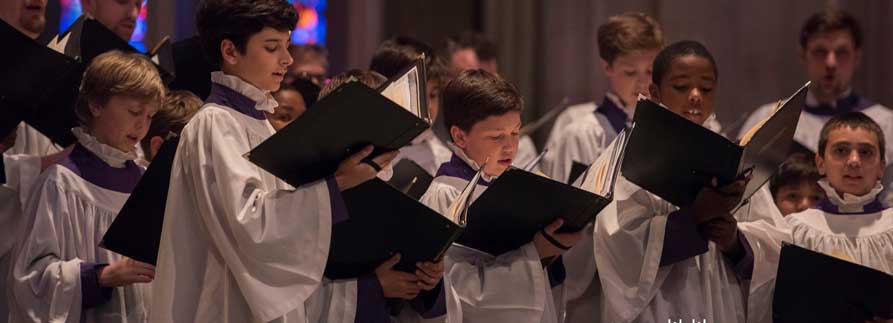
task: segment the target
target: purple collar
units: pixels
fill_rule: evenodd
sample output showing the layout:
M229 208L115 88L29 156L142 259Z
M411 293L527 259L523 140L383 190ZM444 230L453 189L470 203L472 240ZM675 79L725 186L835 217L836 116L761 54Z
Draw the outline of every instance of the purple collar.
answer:
M836 101L836 106L834 107L828 104L822 104L815 106L806 105L804 112L821 116L831 116L848 112L863 110L875 104L874 103L858 95L853 92L846 97L840 98Z
M477 172L463 160L454 153L449 161L441 165L438 170L435 177L446 176L460 178L470 182ZM482 178L478 183L483 186L487 187L491 184Z
M615 104L614 101L605 96L601 104L596 108L595 113L604 115L608 120L611 126L616 133L619 133L626 128L628 117L627 113Z
M230 88L220 84L212 83L211 87L211 91L205 103L212 103L231 108L243 114L258 120L266 120L265 114L255 108L257 103L250 98Z
M75 146L67 158L59 162L62 166L67 168L85 180L93 184L106 189L127 194L131 193L139 181L143 172L142 168L138 166L131 160L126 161L123 168L116 168L109 165L93 153L78 143Z
M814 208L821 210L828 213L843 215L854 215L871 214L880 212L886 208L877 199L863 206L863 210L860 212L843 212L839 210L838 206L832 203L828 198L823 198Z

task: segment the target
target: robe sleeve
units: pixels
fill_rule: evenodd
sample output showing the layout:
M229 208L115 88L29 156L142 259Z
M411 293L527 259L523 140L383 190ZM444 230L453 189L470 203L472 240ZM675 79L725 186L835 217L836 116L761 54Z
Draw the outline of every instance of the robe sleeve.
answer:
M772 323L772 297L774 291L781 247L783 242L791 242L791 234L789 228L779 227L767 221L755 221L739 224L739 236L744 236L753 256L752 276L749 282L749 288L747 297L747 313L748 323Z
M670 266L660 267L668 215L671 211L669 204L659 200L621 177L615 188L615 199L596 218L594 239L595 261L602 287L604 304L603 310L607 311L612 321L629 322L636 318L649 303L660 287L659 271L668 271Z
M18 192L19 196L19 200L22 205L25 205L27 197L30 192L31 187L40 174L41 157L34 155L3 155L2 157L6 182L1 184L12 190Z
M177 157L194 188L192 194L198 209L194 212L201 219L215 249L225 264L256 319L260 321L270 321L302 305L320 284L329 249L332 221L345 215L333 214L332 200L339 200L331 181L320 180L292 190L277 179L276 189L269 189L270 185L264 185L265 177L269 181L270 175L242 156L252 148L242 126L225 110L212 111L192 120L188 131L198 132L183 136L190 139L179 146L197 148L177 151L185 155Z
M664 266L678 262L704 253L708 251L708 242L699 233L692 214L687 210L678 210L669 214L665 230L662 255L661 253L660 265Z
M29 219L26 228L29 228L19 246L13 267L11 286L12 290L11 311L16 311L17 320L30 322L69 321L77 321L82 314L81 259L60 259L68 239L77 239L80 233L66 231L67 227L58 220L77 216L77 210L71 210L69 205L78 205L77 201L68 201L70 195L64 194L54 180L44 173L24 208L24 213ZM48 173L55 172L48 169Z

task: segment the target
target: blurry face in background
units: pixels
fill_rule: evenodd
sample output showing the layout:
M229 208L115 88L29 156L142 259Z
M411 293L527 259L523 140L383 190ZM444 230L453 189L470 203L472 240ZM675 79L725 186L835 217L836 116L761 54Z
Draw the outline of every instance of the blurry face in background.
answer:
M607 76L612 92L617 95L625 106L630 107L634 106L637 100L638 95L641 94L648 96L652 78L652 64L658 52L657 50L651 50L649 51L638 51L621 55L615 58L613 62L609 63L603 60L601 61L604 74Z
M489 117L474 124L469 131L465 131L456 126L451 127L450 131L454 144L463 150L467 156L480 165L486 163L484 173L489 176L497 176L502 174L512 163L517 153L519 143L521 120L519 112L509 112L502 115Z
M105 26L123 39L129 41L135 28L137 19L142 5L142 0L82 0L82 4L84 12L88 13Z
M774 197L774 201L781 212L783 216L795 213L801 212L816 205L820 200L824 198L824 193L817 183L804 180L799 182L779 187Z
M290 83L299 78L304 78L309 80L318 86L322 87L325 83L327 76L327 71L322 62L314 61L305 61L300 63L296 62L289 67L285 80L286 83Z
M652 98L662 104L675 113L686 118L695 123L702 125L713 112L714 108L715 89L717 81L714 68L710 61L706 58L694 55L687 55L674 58L669 68L660 83L651 85Z
M0 2L0 18L21 32L32 38L36 39L44 30L46 21L45 16L45 11L47 4L47 0L4 0Z
M307 109L305 102L301 94L293 90L283 90L274 93L273 95L279 104L279 106L275 108L275 112L271 114L265 112L268 120L277 132L301 116Z
M481 64L473 48L464 48L456 51L451 55L450 60L451 65L455 71L459 72L472 69L476 69L481 68Z
M861 50L855 48L855 44L851 34L844 29L815 35L807 41L806 48L802 49L801 56L803 62L806 67L808 76L812 83L809 90L821 103L828 103L833 102L845 92L851 85L853 74L861 59Z
M439 111L440 89L442 88L439 82L434 82L430 81L426 83L427 103L428 115L432 123L436 122L437 115Z

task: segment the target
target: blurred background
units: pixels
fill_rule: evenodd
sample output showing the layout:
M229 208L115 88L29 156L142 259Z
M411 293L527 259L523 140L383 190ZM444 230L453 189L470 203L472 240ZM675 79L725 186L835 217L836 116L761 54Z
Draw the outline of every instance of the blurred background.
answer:
M662 25L667 43L685 39L697 40L705 44L717 59L720 75L718 91L717 116L727 134L736 134L746 116L758 106L790 94L807 80L800 58L798 33L806 17L830 5L849 11L861 22L865 35L862 62L855 75L854 90L886 106L893 106L893 27L893 1L879 0L828 1L824 0L685 0L557 0L545 1L523 0L460 0L438 1L399 0L291 0L300 14L300 21L292 36L293 43L316 43L324 45L329 51L330 75L354 68L367 68L373 52L381 41L395 35L413 36L439 49L447 37L470 31L480 32L495 43L499 74L519 86L526 103L525 120L533 120L567 97L574 103L601 99L608 83L599 67L595 30L611 16L628 11L640 11L655 17ZM152 47L167 34L176 41L194 36L194 13L199 0L145 0L131 43L141 50ZM80 0L50 0L47 10L47 29L41 40L46 41L61 30L65 30L80 14ZM546 126L533 135L537 145L541 146L550 129Z

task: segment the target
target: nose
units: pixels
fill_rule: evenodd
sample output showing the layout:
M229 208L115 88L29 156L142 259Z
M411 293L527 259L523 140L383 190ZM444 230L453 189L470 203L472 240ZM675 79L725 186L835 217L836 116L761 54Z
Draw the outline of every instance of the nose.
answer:
M811 207L811 199L808 197L802 197L798 202L796 206L796 211L799 212L804 211L809 208Z
M700 104L702 100L702 95L701 91L697 88L693 88L690 92L688 98L690 104L695 105L700 105Z
M280 64L282 64L282 66L287 67L291 65L294 61L293 57L291 55L287 49L282 49L280 53Z
M861 166L861 158L857 150L853 149L850 153L846 161L846 165L851 168L857 168Z
M825 62L826 68L831 69L836 68L836 66L838 62L835 54L834 51L830 51L827 55L825 59Z

